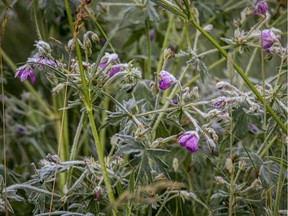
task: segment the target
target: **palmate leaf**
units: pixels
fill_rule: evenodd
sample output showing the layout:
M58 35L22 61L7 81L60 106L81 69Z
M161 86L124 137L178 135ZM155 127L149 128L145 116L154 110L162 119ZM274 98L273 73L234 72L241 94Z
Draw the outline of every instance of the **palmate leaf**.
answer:
M246 103L242 103L238 108L234 108L232 114L232 116L235 121L234 127L233 129L233 133L237 138L241 139L247 135L248 133L248 124L251 123L257 126L261 125L259 116L248 114L245 112L245 108L247 110L249 109Z
M134 137L128 135L118 134L117 136L120 140L116 154L131 155L133 158L128 162L132 166L136 166L138 171L138 175L145 175L148 177L149 181L152 181L152 173L151 175L152 170L158 170L165 173L165 169L169 166L159 157L167 155L170 151L164 149L154 148L150 148L146 146L145 145L145 144L141 142L135 141Z

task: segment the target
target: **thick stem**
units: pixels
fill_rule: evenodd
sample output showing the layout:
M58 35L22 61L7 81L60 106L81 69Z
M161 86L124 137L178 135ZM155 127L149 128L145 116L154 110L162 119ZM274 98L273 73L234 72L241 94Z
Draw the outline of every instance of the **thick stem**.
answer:
M100 163L101 169L102 174L104 178L104 182L106 186L107 191L110 202L113 203L115 199L113 193L109 178L104 159L104 157L102 149L102 145L101 145L97 130L92 111L88 112L87 112L90 124L92 131L93 137L95 141L95 146L97 151L98 157Z

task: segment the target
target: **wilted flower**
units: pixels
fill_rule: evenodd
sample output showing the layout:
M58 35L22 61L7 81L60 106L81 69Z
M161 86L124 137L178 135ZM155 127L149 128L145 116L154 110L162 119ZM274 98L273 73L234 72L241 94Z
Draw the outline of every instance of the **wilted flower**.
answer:
M271 47L272 47L274 43L278 41L280 37L280 35L276 35L273 33L274 32L268 29L266 29L261 32L261 43L265 52L269 52Z
M268 5L263 1L261 1L256 4L256 8L253 12L253 14L258 15L265 15L268 9Z
M188 131L190 132L186 132L180 136L177 140L181 147L186 147L187 150L192 153L197 151L198 150L198 146L199 136L197 132L195 131Z
M26 65L23 66L19 68L18 69L15 75L15 77L19 77L21 79L21 83L22 82L28 78L29 76L32 83L33 85L36 79L35 78L34 72L30 66L26 64Z
M160 90L165 90L170 87L174 82L175 84L176 79L173 75L166 71L162 70L160 73L161 80L159 81L158 85Z
M211 101L213 107L218 108L223 108L226 104L226 98L225 97L222 97L218 98L214 100Z
M117 54L113 53L114 54L105 53L105 54L102 58L98 66L99 66L100 69L103 70L109 65L107 64L117 65L119 63L119 59ZM113 76L120 71L121 68L119 67L113 67L107 71L106 74L110 76L108 77L112 77Z

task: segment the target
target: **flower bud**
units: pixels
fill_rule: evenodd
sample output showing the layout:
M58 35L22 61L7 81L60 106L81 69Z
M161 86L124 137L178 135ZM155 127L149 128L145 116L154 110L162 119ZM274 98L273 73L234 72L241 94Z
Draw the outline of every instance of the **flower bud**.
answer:
M102 188L98 186L94 189L95 196L95 200L97 201L100 200L101 197L103 192L102 193Z
M229 158L227 158L226 161L225 165L225 169L231 174L233 171L233 163L231 159Z
M174 170L174 172L178 172L177 171L179 167L179 163L177 158L174 158L172 164L172 166Z
M251 185L253 189L258 190L262 187L261 186L260 181L257 177L252 183Z
M175 52L171 49L173 48L166 48L164 51L164 59L167 60L173 57L175 57Z
M213 25L211 24L209 24L205 26L204 25L203 29L208 32L212 30L213 29Z
M246 163L244 160L240 160L239 163L239 169L242 170L245 168L246 164Z
M91 35L91 40L95 43L100 43L100 40L97 34L93 33Z
M180 194L184 199L189 200L193 199L193 200L197 199L196 195L194 193L187 191L180 191Z
M178 105L179 102L178 99L174 98L176 99L172 99L171 102L173 105Z
M216 88L219 90L223 90L224 88L227 84L226 82L222 81L221 81L216 84Z
M225 180L220 176L215 176L214 179L215 179L215 183L218 185L220 185L225 183Z
M254 124L250 123L248 123L248 127L247 125L248 129L248 131L256 135L260 134L261 133L259 128L257 128Z

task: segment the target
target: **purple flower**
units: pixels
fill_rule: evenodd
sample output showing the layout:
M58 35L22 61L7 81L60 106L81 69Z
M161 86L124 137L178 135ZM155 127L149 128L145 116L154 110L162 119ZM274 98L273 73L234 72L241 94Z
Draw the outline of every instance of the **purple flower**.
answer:
M117 54L113 53L114 54L105 53L105 54L102 58L98 66L101 70L104 70L110 63L112 66L106 73L110 77L114 76L114 75L120 71L121 67L113 66L114 65L120 64L119 63L119 59Z
M20 135L25 135L26 131L24 127L20 126L19 125L16 129L16 133Z
M43 70L45 68L45 64L46 66L55 67L58 65L56 60L51 59L43 57L44 56L35 56L37 57L30 58L29 57L27 62L30 63L36 64L36 65L39 70Z
M28 78L29 76L32 83L33 85L35 81L35 77L34 72L28 64L27 66L27 64L19 68L18 69L15 75L15 77L19 77L21 79L21 83L22 82Z
M198 150L198 146L199 136L197 132L195 131L188 131L181 135L177 140L181 147L186 147L187 151L191 152L192 153L197 151Z
M171 85L175 83L176 80L174 76L173 75L166 71L162 70L160 73L161 80L159 81L158 86L160 90L165 90L171 86Z
M173 99L171 100L172 104L177 105L178 105L178 99Z
M258 15L265 15L268 10L268 5L263 1L261 1L256 4L256 8L253 12L253 14Z
M267 29L266 29L261 32L261 41L262 39L261 43L263 48L265 52L269 52L271 47L272 47L275 42L277 42L280 37L279 35L275 35L271 30Z

